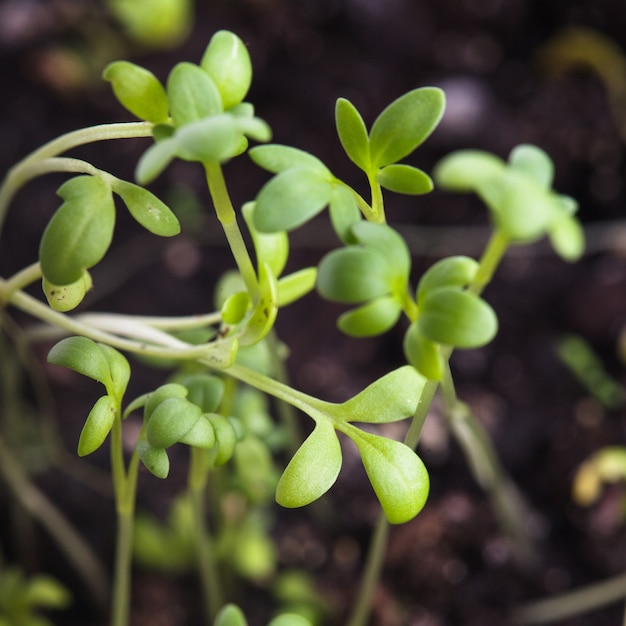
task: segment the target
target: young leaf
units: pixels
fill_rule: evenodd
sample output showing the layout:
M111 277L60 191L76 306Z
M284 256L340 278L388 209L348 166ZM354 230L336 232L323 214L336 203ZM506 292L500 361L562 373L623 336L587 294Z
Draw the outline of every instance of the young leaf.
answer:
M405 335L403 343L403 348L405 356L408 362L416 368L418 372L428 379L437 381L441 380L443 373L443 360L438 345L423 335L420 331L417 323L413 323L409 327Z
M202 411L198 406L183 398L170 397L159 404L150 415L146 434L148 443L153 447L160 448L166 448L178 442L194 425L200 419Z
M168 102L165 90L159 80L148 70L135 64L125 61L117 61L109 64L104 70L103 78L111 83L114 94L120 103L129 111L139 118L157 124L166 122L168 118Z
M433 188L433 183L430 177L426 173L419 169L408 165L400 164L393 164L384 167L378 171L376 178L377 182L384 188L394 192L410 195L418 195L429 193Z
M278 310L277 301L277 281L266 264L260 267L259 282L260 296L250 316L247 321L243 332L238 338L240 346L248 346L256 344L264 338L272 328L275 322Z
M541 149L532 145L523 144L515 147L509 156L509 162L512 167L528 175L544 189L550 189L553 181L554 173L554 166L552 161L548 155Z
M286 613L278 616L273 619L269 622L267 626L312 626L311 622L307 619L301 615L293 613Z
M354 225L361 220L361 214L354 196L351 190L343 185L334 185L329 202L329 212L333 228L338 237L346 244L350 245L357 242L351 230Z
M288 169L297 168L304 168L318 173L323 178L331 178L332 174L324 164L318 158L307 152L288 146L277 144L271 144L263 146L256 146L248 151L249 157L259 166L275 174Z
M253 215L254 225L257 230L263 232L289 231L298 227L319 213L329 202L333 187L332 181L326 176L317 171L300 167L296 167L282 171L263 186L256 199L256 205Z
M85 337L76 336L63 339L53 346L48 355L47 359L49 363L62 366L102 383L107 389L111 386L112 382L108 359L102 351L97 343Z
M411 257L407 244L399 233L387 225L365 221L361 221L353 225L352 231L359 243L363 244L368 248L376 251L387 260L390 271L403 289L409 273L411 264Z
M416 453L403 443L363 431L354 426L344 431L354 442L359 450L362 461L371 483L389 522L395 524L407 522L416 516L422 509L427 499L429 491L429 475L423 463Z
M216 432L207 415L203 414L195 423L179 440L179 442L187 445L205 449L210 449L216 444Z
M214 626L247 626L247 621L242 611L236 606L232 604L227 604L219 612L215 620Z
M204 374L198 374L180 379L188 391L187 399L201 408L204 414L216 411L223 398L224 390L224 383L222 379L216 376Z
M169 459L165 449L151 446L146 440L140 440L137 445L137 452L145 467L154 475L159 478L164 479L168 477L170 466Z
M281 231L270 233L262 233L256 230L254 220L255 203L249 202L242 207L242 212L252 238L256 254L258 265L267 264L271 270L274 276L278 277L282 272L287 262L289 251L289 243L287 234Z
M207 416L211 425L214 430L216 441L216 452L212 462L215 467L220 467L230 460L233 455L237 441L237 435L232 421L225 417L216 413L212 413Z
M442 90L428 87L416 89L405 94L394 101L378 116L372 127L369 140L371 161L374 168L380 168L400 160L415 150L431 133L439 122L443 114L445 106L445 96Z
M193 63L181 62L176 65L170 73L167 82L167 93L170 105L170 111L176 125L181 126L222 112L223 108L220 93L212 78L201 68Z
M250 298L248 292L244 291L240 291L229 296L225 301L221 308L222 321L226 324L234 325L240 323L243 319L248 310L250 303Z
M188 389L180 383L168 383L159 387L149 394L143 404L144 408L144 420L149 420L153 412L161 403L170 398L185 398L188 394Z
M112 185L113 191L121 197L132 216L145 228L152 233L160 236L169 237L180 233L180 223L174 214L164 203L148 190L140 186L121 180L117 180Z
M229 114L218 114L190 122L178 129L174 137L177 145L176 155L185 160L206 162L211 161L220 161L234 156L241 151L242 139L245 143L237 118Z
M306 295L315 288L317 273L317 269L313 267L304 268L279 279L277 285L277 305L279 308L290 304Z
M413 367L404 366L390 372L371 384L355 396L334 408L333 412L334 418L347 422L378 423L387 423L402 420L414 414L425 382L424 378L417 373Z
M554 249L564 260L572 262L578 260L584 252L585 242L585 236L584 231L581 225L573 216L566 214L556 219L551 225L548 232L551 244Z
M111 384L107 388L108 393L121 401L129 382L131 373L130 366L127 360L119 351L112 347L105 344L96 344L107 360L111 380Z
M455 287L462 288L467 286L473 281L479 266L478 262L469 257L461 256L456 256L443 259L437 262L428 269L423 275L419 282L417 293L418 302L422 299L432 290L442 287Z
M464 150L455 152L443 158L436 166L433 173L436 184L445 189L460 192L478 191L483 185L499 178L505 172L506 164L499 158L489 153L475 150Z
M116 404L113 398L109 395L105 395L98 399L91 410L81 432L78 445L78 455L82 457L92 453L96 450L103 444L111 429L115 420L116 412Z
M342 456L340 444L332 424L326 421L318 421L313 431L299 448L284 471L278 483L276 491L276 500L281 506L292 508L304 506L316 500L329 490L336 480L342 465Z
M74 283L82 277L84 271L97 263L103 258L111 243L115 221L115 209L110 187L101 177L85 175L72 178L63 184L56 193L65 201L51 219L42 236L39 253L43 275L52 283L58 285L66 285Z
M475 348L486 344L495 336L497 329L497 318L491 307L483 300L477 296L454 287L443 287L432 291L427 294L420 306L420 314L417 320L419 331L434 342L460 348Z
M369 140L366 126L360 114L354 105L348 100L343 98L339 98L336 103L335 113L336 127L340 141L348 157L361 169L368 172L371 167L369 148Z
M137 164L135 172L135 178L141 185L145 185L153 181L169 164L175 158L178 147L176 140L172 137L157 141L147 149L140 158Z
M92 281L91 276L86 269L82 276L74 283L67 285L54 285L44 277L42 280L42 288L49 305L52 309L62 312L66 312L74 309L82 302L87 292L91 290L92 286Z
M338 326L341 331L350 336L357 337L370 337L385 333L396 324L402 312L401 304L395 296L383 296L374 299L357 308L342 314L338 320Z
M242 102L250 87L252 76L252 66L246 46L238 36L231 32L223 30L215 33L209 42L201 61L201 68L210 75L218 89L221 97L224 109L227 109Z

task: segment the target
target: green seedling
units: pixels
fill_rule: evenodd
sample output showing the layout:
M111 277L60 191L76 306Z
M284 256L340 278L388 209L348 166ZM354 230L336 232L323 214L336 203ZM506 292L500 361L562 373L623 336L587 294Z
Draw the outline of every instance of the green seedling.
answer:
M417 516L427 502L430 484L428 471L415 449L433 397L441 385L452 433L458 438L479 483L490 491L497 508L510 511L502 485L509 485L484 432L457 399L449 361L455 350L484 346L497 334L497 315L481 295L510 244L526 244L547 235L558 253L569 261L581 255L584 243L573 200L552 191L552 162L540 148L526 145L514 149L507 163L484 152L465 151L448 156L436 166L433 178L417 167L402 162L427 140L443 115L446 97L438 87L418 87L392 101L374 120L369 130L356 107L342 97L335 105L337 139L351 162L366 176L368 195L337 178L319 158L292 146L266 144L272 131L246 100L252 80L252 66L246 45L233 32L216 32L198 62L179 61L163 82L147 69L125 60L109 64L103 74L120 103L139 121L83 129L55 139L14 166L0 188L0 219L18 190L33 177L54 171L70 176L57 192L64 201L44 230L37 262L0 282L0 306L18 308L46 324L45 336L63 337L49 352L48 360L101 383L105 391L88 414L78 444L79 456L86 456L109 444L118 528L110 626L128 626L133 528L138 474L142 463L159 480L169 476L172 446L186 445L189 453L185 497L207 620L217 626L246 626L246 617L238 607L226 603L219 560L249 580L266 584L276 574L276 551L270 540L272 495L284 507L304 507L326 495L338 479L343 462L342 439L353 442L382 510L349 626L364 626L382 562L388 523L401 524ZM137 222L155 237L174 237L182 230L176 213L144 187L164 172L175 158L203 169L212 203L235 266L215 285L215 310L177 318L89 312L70 315L91 288L90 268L105 261L114 237L117 196ZM350 308L339 316L339 329L354 338L382 335L402 323L404 361L344 402L332 402L300 392L289 384L276 323L292 303L315 293ZM387 220L387 195L397 193L419 197L435 186L453 191L476 193L487 205L495 232L480 259L455 256L437 261L422 277L415 277L408 245ZM85 143L136 137L153 139L136 165L135 182L127 182L84 161L61 155ZM340 247L325 255L318 266L292 267L288 235L327 209ZM224 170L229 162L244 155L273 175L239 212L233 207ZM172 372L169 380L129 402L124 400L132 369L125 354ZM168 527L143 526L144 537L160 537L167 552L182 544L174 517ZM136 444L127 452L121 442L127 418L140 423ZM294 612L275 617L268 626L307 626L308 620ZM404 440L393 439L376 430L382 425L407 420ZM308 437L299 436L296 409L313 421ZM26 287L41 279L48 304L29 294ZM280 423L269 416L268 398L275 400ZM215 528L220 512L228 524Z

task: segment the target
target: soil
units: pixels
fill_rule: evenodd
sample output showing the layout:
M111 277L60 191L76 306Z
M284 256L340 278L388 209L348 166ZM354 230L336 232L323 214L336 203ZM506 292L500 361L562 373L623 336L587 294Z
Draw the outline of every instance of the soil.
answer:
M392 528L383 576L374 596L372 626L483 626L509 623L512 609L525 602L576 588L623 573L626 556L623 490L612 485L594 506L583 508L571 499L572 478L579 464L601 446L623 444L626 439L625 407L605 408L566 368L555 353L558 340L568 333L585 337L617 383L626 382L626 370L619 355L626 318L626 264L624 257L624 112L615 105L626 84L623 56L601 66L615 78L610 93L600 74L581 64L559 70L548 48L571 27L583 27L626 47L626 5L612 0L440 0L436 2L405 0L251 0L198 2L193 29L185 43L171 50L145 50L124 37L99 4L82 0L0 1L1 171L44 142L66 131L92 124L127 119L98 77L112 46L163 78L177 60L198 60L212 32L224 28L237 32L249 46L256 73L250 100L273 128L274 140L313 152L349 182L362 186L342 152L333 129L333 104L340 95L353 101L369 124L392 99L419 85L439 85L447 91L448 109L441 126L409 160L428 172L442 155L459 148L487 149L505 157L517 143L535 143L549 152L556 165L555 188L579 200L581 217L588 230L589 253L575 265L558 260L544 243L510 252L485 295L498 313L501 328L495 341L483 350L455 353L452 364L459 392L491 435L503 463L529 507L525 523L538 557L530 569L517 563L486 496L474 480L460 448L447 433L435 401L419 450L431 473L432 491L427 508L411 523ZM121 219L116 238L115 260L95 273L94 308L163 315L192 313L211 309L211 287L230 260L211 230L187 232L178 244L155 242ZM346 448L346 461L336 487L312 510L272 512L281 566L305 568L332 609L324 625L345 624L376 513L376 503L361 469ZM291 349L289 365L293 386L331 400L342 400L402 362L400 329L381 340L350 341L335 330L336 308L310 297L279 319L278 332ZM446 253L478 255L485 238L486 212L474 199L435 192L427 197L389 199L388 218L410 235L416 275ZM75 590L75 608L54 616L57 624L97 626L106 619L85 596L77 577L45 533L30 528L31 550L16 540L12 501L6 489L0 490L0 536L5 557L23 561L27 569L54 573ZM135 571L132 626L196 626L201 624L201 603L194 578L159 575L138 567ZM111 501L53 466L36 474L35 481L109 563L115 522ZM0 274L5 277L34 260L42 226L55 207L54 193L63 178L50 175L21 190L8 217L0 251ZM72 450L95 387L77 391L71 379L47 370L63 441ZM130 178L144 142L105 144L76 152L103 167ZM207 201L200 170L178 162L154 185L157 193L192 192L196 200ZM318 235L293 234L294 264L314 263L336 243L320 222ZM253 197L266 176L235 161L226 168L237 206ZM162 515L183 476L175 475L165 491L143 476L139 504ZM236 599L249 611L251 626L266 624L268 589L248 583ZM617 605L555 623L569 626L611 626L622 622L623 606ZM39 408L32 385L22 382L24 411ZM137 393L157 376L146 371L134 381ZM95 455L95 469L106 467L106 458ZM45 346L36 352L43 362Z

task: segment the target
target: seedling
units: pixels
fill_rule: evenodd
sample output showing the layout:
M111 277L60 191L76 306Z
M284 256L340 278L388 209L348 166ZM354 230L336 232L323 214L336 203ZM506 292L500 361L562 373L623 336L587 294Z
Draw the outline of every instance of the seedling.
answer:
M141 121L79 130L48 143L12 168L0 190L0 217L21 185L51 171L72 175L57 191L63 202L43 232L37 263L0 282L0 303L26 312L53 328L52 336L63 337L50 351L47 360L102 383L103 393L89 413L78 442L78 454L85 457L109 443L118 517L118 538L111 625L124 626L129 618L131 549L137 478L140 463L161 480L170 474L170 447L181 444L189 447L188 491L207 614L219 626L245 626L245 618L237 607L224 605L212 538L206 526L205 499L211 474L234 458L239 477L245 476L248 456L268 472L246 495L252 500L270 484L275 442L256 428L239 400L254 389L307 414L313 421L311 433L297 444L276 485L275 500L285 507L305 507L332 489L342 465L341 437L354 442L382 512L350 626L365 625L373 587L380 567L387 523L399 524L416 517L427 502L429 474L415 448L432 399L440 383L450 416L479 480L510 513L513 502L501 488L502 471L482 430L457 400L449 364L453 350L484 346L497 334L497 315L481 295L507 248L549 236L557 252L570 261L582 254L583 240L573 201L552 191L552 162L538 147L519 146L506 162L486 153L471 151L452 154L435 167L434 180L419 168L403 163L434 131L445 110L445 94L436 87L417 88L391 102L369 127L351 102L339 98L336 107L336 130L345 154L364 175L369 189L367 198L338 177L315 156L293 147L269 143L271 130L245 99L253 76L247 49L237 36L224 30L214 35L199 63L181 62L173 68L164 84L147 69L126 61L113 62L103 73L121 104ZM215 311L189 317L165 318L89 312L70 315L91 287L90 269L107 258L117 214L113 196L118 196L137 222L155 236L175 237L181 229L175 213L145 188L176 158L201 167L236 268L218 284ZM352 337L378 336L403 323L405 362L344 402L333 403L299 391L285 382L273 327L288 305L315 290L324 298L352 307L338 318L339 329ZM421 196L436 185L447 190L478 193L490 210L494 233L481 259L453 256L434 264L415 284L408 245L387 220L386 192ZM155 140L139 160L132 183L83 161L59 155L86 142L147 136ZM289 255L289 233L326 210L341 247L328 253L316 267L305 267L284 275ZM239 214L232 206L223 169L226 163L245 154L273 175ZM129 401L125 396L132 369L124 353L173 364L171 379ZM128 460L122 451L122 422L132 414L141 416L141 431ZM404 442L375 433L376 425L411 419ZM287 614L272 620L271 626L305 626L305 618ZM42 280L47 305L24 290L36 280ZM246 225L255 254L250 252L240 224ZM198 336L194 341L184 338L191 330ZM265 143L248 150L250 142ZM283 432L294 432L287 422Z

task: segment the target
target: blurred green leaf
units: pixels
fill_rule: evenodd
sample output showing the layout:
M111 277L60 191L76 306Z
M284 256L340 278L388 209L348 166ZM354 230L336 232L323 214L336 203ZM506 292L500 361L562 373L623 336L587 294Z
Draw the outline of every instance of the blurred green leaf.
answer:
M548 189L551 187L554 175L554 168L553 163L549 156L541 149L535 146L526 144L522 144L515 147L509 156L509 162L512 167L526 174L543 188Z
M288 305L301 298L313 290L315 287L317 275L317 269L313 267L305 268L280 278L277 284L277 306L280 307Z
M236 606L232 604L228 604L223 607L218 614L215 621L214 626L247 626L247 621L242 611Z
M412 195L420 195L432 191L433 187L433 183L430 177L426 173L419 169L408 165L400 164L392 164L384 167L378 171L376 178L377 182L384 188L397 193Z
M462 288L468 286L474 279L479 266L478 262L470 257L460 256L455 256L442 259L431 266L423 275L419 282L417 293L418 303L432 290L442 287L455 287Z

